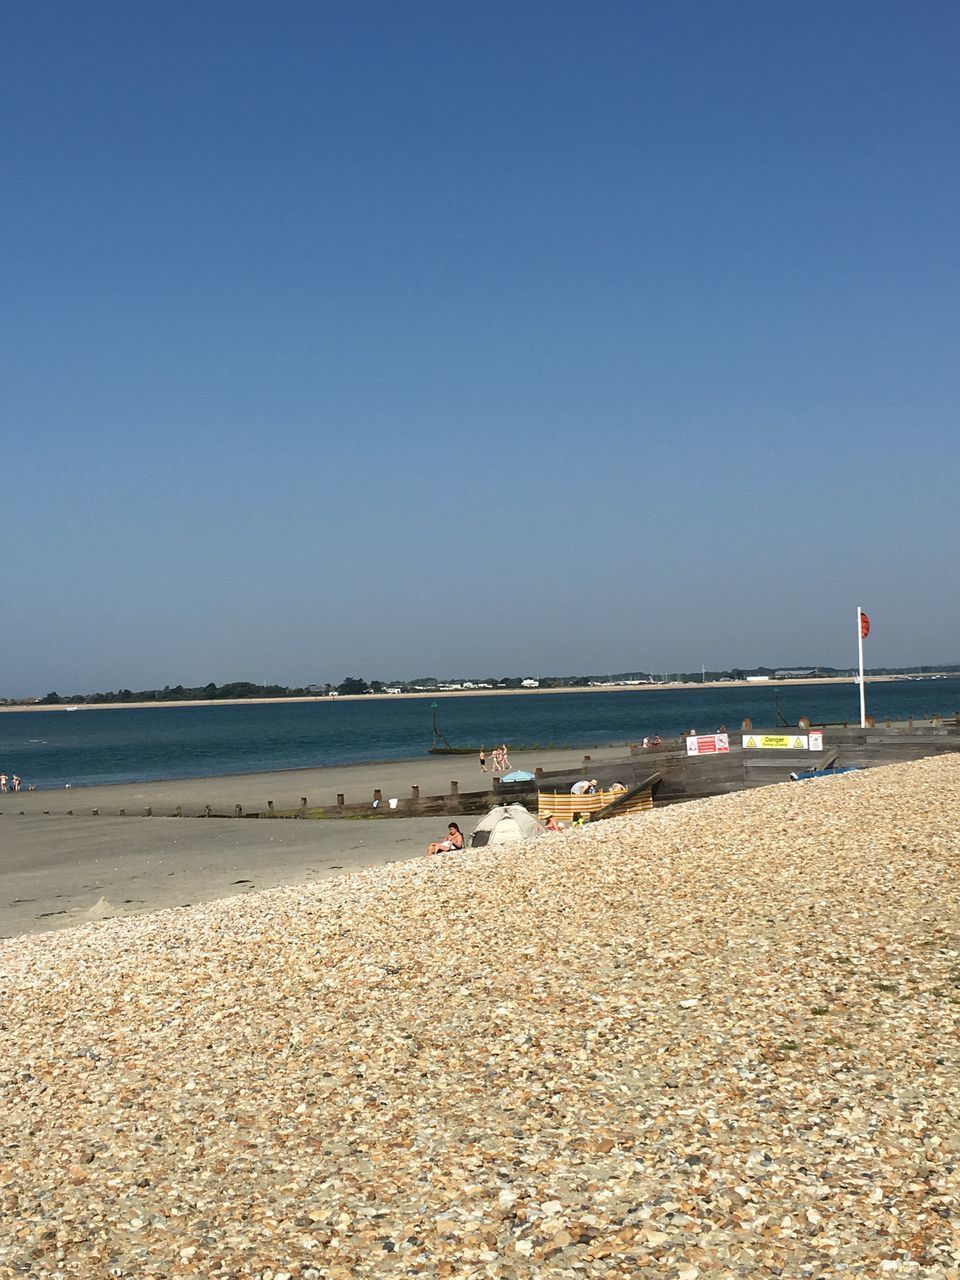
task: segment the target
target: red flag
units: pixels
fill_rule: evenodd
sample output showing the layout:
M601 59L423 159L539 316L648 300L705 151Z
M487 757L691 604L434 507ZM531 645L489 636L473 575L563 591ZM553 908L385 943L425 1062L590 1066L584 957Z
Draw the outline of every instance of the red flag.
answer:
M870 621L868 615L861 610L860 617L860 623L861 637L865 638L869 635L870 629Z

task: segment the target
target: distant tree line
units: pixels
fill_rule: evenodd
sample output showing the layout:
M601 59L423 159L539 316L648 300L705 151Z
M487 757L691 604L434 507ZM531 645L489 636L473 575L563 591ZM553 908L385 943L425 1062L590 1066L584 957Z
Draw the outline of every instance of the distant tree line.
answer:
M124 688L116 691L62 696L53 691L37 701L42 705L77 704L97 704L139 702L159 702L222 700L256 698L302 697L310 696L311 691L305 688L283 686L278 684L258 685L251 682L240 681L219 685L212 683L202 687L166 686L162 689L136 691Z
M61 695L54 691L39 699L0 699L0 703L11 705L26 701L41 705L60 705L235 700L262 698L292 698L379 693L388 688L405 692L433 692L455 685L467 688L520 689L525 678L520 676L439 678L427 676L389 684L380 680L367 681L360 676L349 676L337 685L329 683L297 687L239 681L218 685L212 682L202 687L165 686L161 689L135 691L127 688L90 694ZM774 681L800 672L811 677L839 677L856 675L856 669L819 666L784 668L761 667L685 672L625 672L603 675L537 676L539 689L588 687L592 685L631 682L658 683L662 682L695 683L702 681L741 680L748 676L765 676ZM915 676L932 672L950 674L960 673L960 664L942 664L937 666L885 667L867 668L867 675Z

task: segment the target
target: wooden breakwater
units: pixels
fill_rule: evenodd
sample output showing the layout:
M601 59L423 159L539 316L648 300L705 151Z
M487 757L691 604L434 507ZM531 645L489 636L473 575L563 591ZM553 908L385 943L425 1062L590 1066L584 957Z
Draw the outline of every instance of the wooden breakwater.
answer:
M383 820L402 818L486 813L494 804L533 797L535 806L536 782L526 784L501 784L498 778L493 778L483 790L463 790L458 780L453 779L444 793L424 794L416 784L404 795L391 794L382 788L375 788L365 794L338 794L333 803L319 804L304 794L296 806L268 799L246 803L177 803L170 801L119 805L100 802L95 805L84 803L82 791L9 794L0 797L0 817L28 813L60 816L264 819L360 819ZM590 757L585 755L583 768L589 768Z
M228 805L172 803L122 807L84 805L79 791L66 801L62 793L7 794L0 797L0 815L31 813L125 817L390 820L396 818L454 816L486 813L493 804L517 801L532 810L538 809L538 793L567 794L579 778L597 779L599 791L607 792L618 782L633 796L648 786L654 807L788 781L792 773L834 767L866 768L960 750L960 716L919 722L907 721L867 726L823 725L821 750L745 749L742 740L747 731L754 736L804 734L808 726L759 728L748 725L728 735L729 751L710 755L688 756L685 738L674 738L652 748L630 747L621 758L595 761L586 753L576 768L550 771L538 768L530 782L504 783L495 778L481 790L463 790L455 778L443 793L423 794L417 785L401 796L377 788L363 795L338 795L334 803L319 805L304 794L293 808L268 798L257 803ZM627 806L621 803L606 805L594 818L615 816ZM20 805L28 798L29 808Z

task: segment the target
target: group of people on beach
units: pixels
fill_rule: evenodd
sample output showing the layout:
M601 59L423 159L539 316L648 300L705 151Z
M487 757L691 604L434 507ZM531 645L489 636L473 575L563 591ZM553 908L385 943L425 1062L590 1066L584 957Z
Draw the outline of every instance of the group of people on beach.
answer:
M495 774L508 772L511 767L508 755L508 749L506 743L494 748L490 754L491 767L489 771ZM484 747L481 747L479 755L480 770L484 773L488 772L487 765L487 754Z
M8 791L19 792L22 786L22 781L20 777L14 773L9 779L7 774L0 771L0 793L7 793Z

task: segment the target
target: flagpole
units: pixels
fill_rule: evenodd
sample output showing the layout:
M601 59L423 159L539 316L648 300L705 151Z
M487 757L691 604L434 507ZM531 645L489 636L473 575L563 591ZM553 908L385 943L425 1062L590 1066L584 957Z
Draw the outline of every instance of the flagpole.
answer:
M864 678L863 643L862 607L857 606L857 624L859 667L860 713L860 724L862 728L866 727L865 693Z

